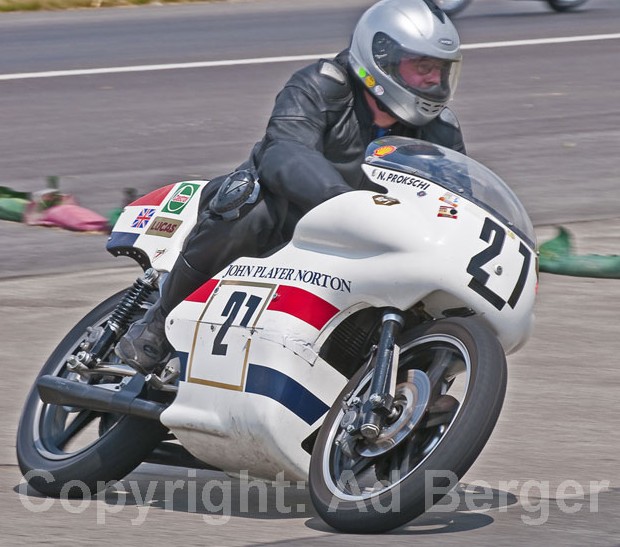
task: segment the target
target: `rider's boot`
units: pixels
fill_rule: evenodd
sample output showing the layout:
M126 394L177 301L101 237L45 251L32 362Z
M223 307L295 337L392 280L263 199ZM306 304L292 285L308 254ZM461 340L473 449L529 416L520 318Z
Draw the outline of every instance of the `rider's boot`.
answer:
M162 295L158 302L149 309L143 318L131 325L127 332L119 341L114 352L126 363L130 365L143 375L153 372L166 361L172 350L165 334L165 319L170 311L204 283L209 280L212 276L199 271L189 265L183 256L179 256L165 282L163 286Z
M171 347L165 336L165 316L160 300L153 305L141 319L132 324L126 333L116 345L115 352L124 362L130 365L139 372L146 375L156 370L158 366L164 362L170 353Z

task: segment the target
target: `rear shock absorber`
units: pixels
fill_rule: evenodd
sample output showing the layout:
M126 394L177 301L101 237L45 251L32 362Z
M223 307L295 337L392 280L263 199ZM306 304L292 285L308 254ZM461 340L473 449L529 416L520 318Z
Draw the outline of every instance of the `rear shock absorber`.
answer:
M131 289L126 292L122 299L116 307L108 321L107 326L118 335L125 331L132 316L155 288L159 276L159 272L150 267L143 275L135 281Z
M119 339L128 327L131 319L151 293L156 289L160 273L153 268L149 268L143 275L135 281L133 285L125 294L114 310L90 352L84 351L80 352L75 356L78 362L90 368L98 364L110 349L111 345Z

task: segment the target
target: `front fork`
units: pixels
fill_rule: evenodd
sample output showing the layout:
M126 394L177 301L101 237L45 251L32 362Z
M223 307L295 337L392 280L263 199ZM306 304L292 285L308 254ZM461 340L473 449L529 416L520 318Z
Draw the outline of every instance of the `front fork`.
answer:
M405 321L401 310L390 308L383 311L380 339L372 357L371 366L373 373L368 399L364 403L357 397L349 400L341 425L350 435L360 434L366 439L371 441L379 436L386 419L394 415L396 411L393 404L395 392L398 363L398 349L395 341L404 326Z

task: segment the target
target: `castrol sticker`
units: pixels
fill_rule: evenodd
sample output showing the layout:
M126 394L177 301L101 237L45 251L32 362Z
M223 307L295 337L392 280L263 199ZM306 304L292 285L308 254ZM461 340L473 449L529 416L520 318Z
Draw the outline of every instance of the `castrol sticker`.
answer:
M161 210L165 213L180 214L189 202L198 191L201 185L194 183L183 183L175 192Z

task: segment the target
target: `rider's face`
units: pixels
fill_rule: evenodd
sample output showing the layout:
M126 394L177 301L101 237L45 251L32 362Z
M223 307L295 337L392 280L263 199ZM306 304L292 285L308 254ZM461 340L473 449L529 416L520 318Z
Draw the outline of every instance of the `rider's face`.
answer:
M417 89L425 89L437 85L441 83L442 72L448 68L449 62L429 57L419 57L415 58L404 58L400 61L399 66L400 76L407 85Z

